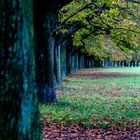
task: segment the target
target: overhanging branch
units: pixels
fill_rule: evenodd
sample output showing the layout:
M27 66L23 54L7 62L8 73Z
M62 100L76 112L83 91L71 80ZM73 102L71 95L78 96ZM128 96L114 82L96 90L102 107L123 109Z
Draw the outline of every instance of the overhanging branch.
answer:
M53 31L51 32L54 32L62 28L62 27L67 21L78 13L84 10L85 9L90 7L93 6L97 7L100 11L101 10L100 7L93 2L91 2L81 8L79 9L67 18L55 28L51 30Z

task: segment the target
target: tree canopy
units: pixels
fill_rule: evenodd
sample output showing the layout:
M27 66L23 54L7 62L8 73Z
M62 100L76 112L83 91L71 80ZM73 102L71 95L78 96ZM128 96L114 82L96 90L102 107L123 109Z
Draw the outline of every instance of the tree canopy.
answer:
M62 34L70 32L73 27L73 31L71 35L72 37L73 42L73 46L77 47L81 47L82 52L85 52L96 57L101 58L108 58L108 57L116 59L116 58L118 54L124 57L120 57L120 59L126 59L131 58L133 53L140 48L139 45L139 32L140 34L139 23L140 18L139 9L140 9L138 1L131 1L127 0L125 1L121 0L115 1L117 0L102 0L98 1L88 0L81 0L83 1L74 0L69 4L63 7L60 12L59 15L59 20L60 24L56 27L58 33L60 29ZM111 54L111 49L116 49L117 50L112 53ZM112 46L109 50L107 46L107 45ZM105 41L109 39L110 40L109 42ZM101 52L104 52L103 57ZM102 41L100 37L101 37L102 35ZM89 43L90 41L90 47L89 45L88 41ZM82 46L84 46L84 50ZM118 48L114 47L117 46ZM112 54L112 56L109 55ZM126 57L123 56L128 56Z

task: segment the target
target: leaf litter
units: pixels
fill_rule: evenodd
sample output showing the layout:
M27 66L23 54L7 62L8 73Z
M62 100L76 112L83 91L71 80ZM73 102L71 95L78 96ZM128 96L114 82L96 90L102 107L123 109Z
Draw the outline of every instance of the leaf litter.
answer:
M69 121L65 124L61 122L64 119L70 115L68 114L65 115L60 122L52 123L48 121L49 118L53 118L53 115L49 114L50 115L44 115L41 117L42 127L43 136L43 140L140 140L140 127L131 127L131 125L136 124L135 120L133 119L128 120L125 122L126 118L122 116L120 119L125 121L123 125L126 127L120 128L122 127L118 128L119 120L113 124L109 127L107 127L109 123L111 120L108 116L104 117L104 123L102 122L97 122L96 125L92 126L89 124L90 127L88 127L88 122L85 126L84 121L78 121L74 123L69 123ZM80 77L81 79L86 77L90 79L110 78L119 77L131 77L135 76L137 75L133 74L114 72L105 73L107 72L101 72L101 69L95 68L97 69L85 69L74 72L64 79L64 85L63 89L59 90L57 90L57 95L59 99L59 97L63 97L65 92L72 94L70 95L75 95L78 89L79 92L84 90L90 92L90 90L94 91L103 96L109 96L107 97L111 98L115 97L120 98L123 96L121 93L123 91L127 88L127 95L134 97L136 96L137 97L134 92L139 93L140 88L138 87L137 86L133 92L133 89L136 85L119 85L114 85L112 81L108 84L109 86L107 87L103 85L101 85L98 89L95 84L95 86L86 88L84 86L82 89L69 86L69 87L65 87L65 84L69 85L69 78L75 78ZM133 110L139 110L140 108L140 104L136 102L133 103L128 106ZM85 97L80 99L82 102L86 102L90 101L90 99ZM86 117L83 119L92 119L96 118L96 114L91 115L93 116ZM74 98L71 98L72 102L79 102L78 98L72 97ZM127 112L128 116L133 116L132 112ZM100 106L99 102L96 105ZM117 99L116 102L118 102Z

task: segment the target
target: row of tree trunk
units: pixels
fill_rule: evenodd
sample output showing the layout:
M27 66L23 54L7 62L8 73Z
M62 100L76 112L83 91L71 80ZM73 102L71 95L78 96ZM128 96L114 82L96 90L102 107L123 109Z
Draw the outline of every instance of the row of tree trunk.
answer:
M104 60L99 62L101 67L139 67L140 65L140 61L139 60L125 61L110 61Z
M90 57L85 54L79 53L81 52L76 51L76 48L72 47L74 49L69 49L69 46L64 46L60 48L60 45L59 48L57 52L57 59L55 64L58 66L58 67L55 69L59 71L57 72L56 73L56 77L58 84L62 82L61 81L63 78L64 77L72 71L74 71L81 68L85 68L102 67L138 67L140 66L140 62L139 60L137 61L134 60L130 61L112 61L96 59L92 57Z
M42 139L41 135L41 131L39 115L38 102L38 97L46 102L52 102L56 101L54 81L54 69L53 61L54 57L53 52L55 41L54 37L50 31L54 28L57 21L57 13L60 8L72 0L46 0L48 1L40 0L1 0L0 3L0 140L38 140Z
M99 60L93 59L85 54L80 53L79 49L72 46L71 39L65 39L55 33L54 31L58 24L58 10L63 6L73 0L38 0L34 1L30 0L1 0L0 3L0 115L0 139L5 140L41 140L41 129L40 125L38 103L38 98L41 102L48 103L57 102L55 91L56 85L60 85L62 79L72 71L82 68L96 67L103 66Z

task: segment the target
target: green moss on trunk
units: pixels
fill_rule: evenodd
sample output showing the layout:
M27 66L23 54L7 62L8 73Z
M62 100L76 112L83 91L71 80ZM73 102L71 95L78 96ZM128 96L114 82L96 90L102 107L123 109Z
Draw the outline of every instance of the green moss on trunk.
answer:
M36 94L35 83L35 73L34 50L33 15L32 0L22 0L17 1L15 0L3 1L0 2L0 13L1 11L0 18L1 19L0 26L0 34L1 32L0 41L0 83L0 139L5 140L21 140L25 139L32 140L37 140L41 139L41 131L40 126L38 106L38 102Z

